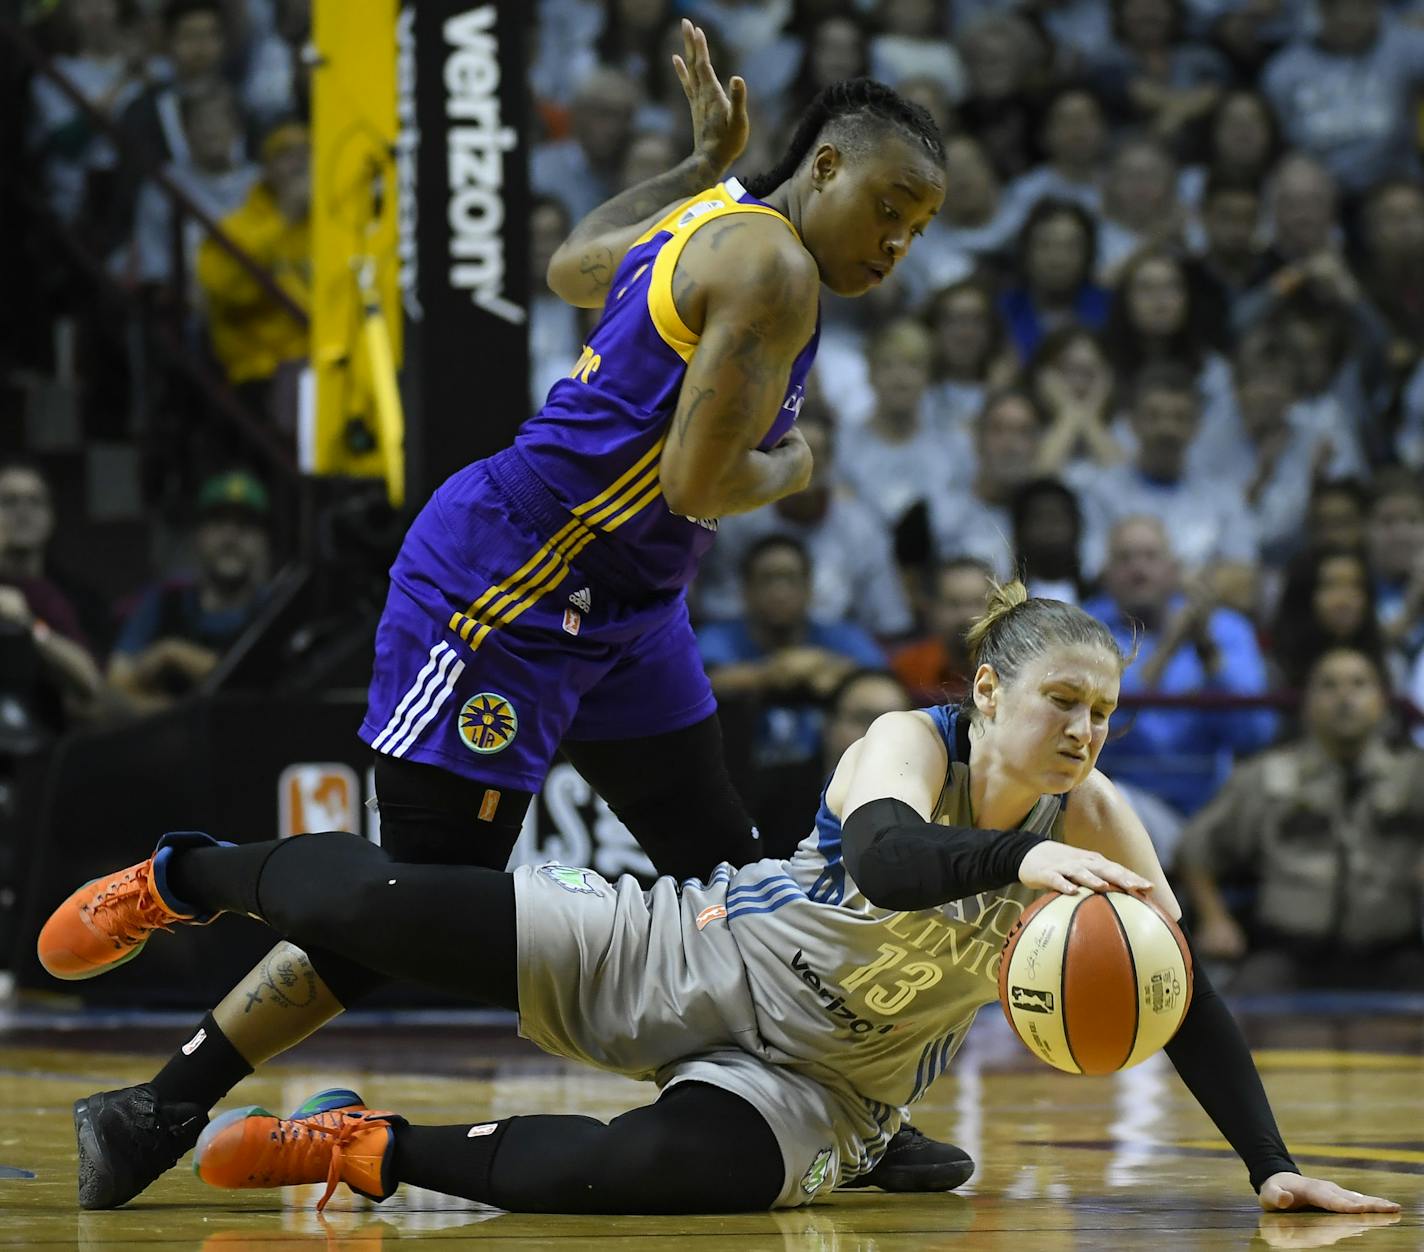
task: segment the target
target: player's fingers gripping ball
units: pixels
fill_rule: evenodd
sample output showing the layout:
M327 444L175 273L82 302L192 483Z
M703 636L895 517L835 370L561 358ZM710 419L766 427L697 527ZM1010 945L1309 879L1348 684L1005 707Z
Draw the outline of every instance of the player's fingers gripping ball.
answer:
M1180 1026L1192 998L1192 964L1185 938L1175 923L1149 897L1117 891L1083 891L1069 896L1051 891L1026 910L1006 940L999 971L998 994L1005 1014L1018 1037L1039 1058L1055 1068L1074 1074L1106 1074L1138 1064L1168 1043Z

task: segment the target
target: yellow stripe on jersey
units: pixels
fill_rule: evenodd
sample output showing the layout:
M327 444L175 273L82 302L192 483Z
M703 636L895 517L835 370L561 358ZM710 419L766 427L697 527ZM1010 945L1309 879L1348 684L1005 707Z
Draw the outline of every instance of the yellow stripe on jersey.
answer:
M647 297L650 319L659 336L685 361L689 363L701 336L686 326L677 309L672 294L672 277L681 252L694 233L708 222L737 213L753 213L773 216L795 234L795 228L782 214L764 205L743 203L735 199L724 183L677 205L633 246L646 242L663 230L673 234L658 250L649 279Z
M517 571L490 587L463 612L453 613L448 625L475 650L491 630L510 623L546 593L556 588L570 569L569 563L599 533L592 528L619 509L623 510L613 522L600 527L604 532L614 529L655 498L661 488L655 485L659 470L658 461L667 437L663 435L627 470L599 494L572 509L573 518L533 554ZM655 484L651 493L646 492L650 483Z

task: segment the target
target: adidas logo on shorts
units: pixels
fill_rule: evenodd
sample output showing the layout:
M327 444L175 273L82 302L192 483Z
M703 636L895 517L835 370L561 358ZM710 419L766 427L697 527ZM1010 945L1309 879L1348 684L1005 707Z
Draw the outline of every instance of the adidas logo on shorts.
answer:
M569 595L568 600L575 608L584 613L588 613L591 608L591 590L586 586Z

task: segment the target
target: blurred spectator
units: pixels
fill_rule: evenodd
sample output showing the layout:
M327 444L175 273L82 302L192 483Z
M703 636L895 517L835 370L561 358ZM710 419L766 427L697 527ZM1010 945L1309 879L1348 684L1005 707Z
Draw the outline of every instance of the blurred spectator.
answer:
M1000 179L1009 180L1027 172L1032 163L1038 92L1050 58L1049 48L1037 30L1023 18L1013 13L988 14L966 25L957 40L970 83L970 92L959 108L964 127L982 143Z
M0 756L33 750L74 722L102 713L107 691L76 608L65 591L44 573L44 550L54 525L47 487L37 471L19 462L0 467Z
M1112 529L1103 580L1104 595L1088 600L1083 607L1108 625L1126 654L1137 652L1122 681L1122 695L1262 695L1267 689L1266 667L1250 622L1236 611L1216 606L1209 581L1200 577L1185 585L1162 522L1154 516L1123 518ZM1124 733L1107 744L1102 757L1103 771L1153 795L1181 814L1192 814L1210 798L1231 768L1231 757L1264 747L1274 733L1275 717L1269 710L1223 710L1207 707L1134 710Z
M834 82L867 75L869 71L869 44L867 34L861 23L834 7L813 19L806 34L804 53L797 74L779 111L774 114L777 121L787 122L800 115L820 90ZM749 79L749 91L757 90Z
M870 76L897 88L909 77L929 78L941 85L951 102L958 102L968 93L968 83L965 68L953 44L948 40L943 5L936 0L879 0L880 33L872 38L870 48Z
M1424 754L1386 743L1387 687L1375 657L1343 646L1322 654L1309 674L1303 706L1304 731L1299 738L1238 767L1216 798L1185 828L1181 854L1182 875L1197 916L1196 943L1202 957L1242 961L1230 985L1234 993L1277 993L1321 987L1375 988L1392 992L1424 989L1424 946L1421 942L1420 888L1424 875ZM1250 907L1230 908L1220 885L1227 878L1244 878L1253 889Z
M604 6L606 15L593 49L597 63L620 71L635 81L651 88L651 81L659 66L665 32L674 17L672 0L615 0ZM721 68L721 63L714 59L713 63Z
M1184 213L1176 199L1177 167L1169 151L1158 142L1143 136L1122 141L1110 161L1104 185L1103 214L1097 231L1095 275L1109 287L1116 284L1121 269L1141 251L1178 243L1184 228Z
M881 517L847 489L836 485L833 429L825 411L812 400L805 401L797 423L813 454L812 478L806 489L753 512L721 518L716 542L703 561L696 584L697 606L704 617L727 620L743 613L740 571L746 554L767 535L789 535L805 545L813 567L810 615L820 622L852 621L877 638L898 638L910 632L912 621L896 568L889 530Z
M1178 180L1178 196L1184 204L1194 209L1202 207L1207 185L1213 179L1261 192L1268 173L1280 154L1279 128L1269 103L1255 90L1237 87L1222 94L1213 109L1207 123L1207 150L1204 162L1184 169Z
M828 779L847 750L867 733L871 724L884 713L909 710L913 706L912 697L900 680L891 672L874 669L856 669L845 675L829 697L823 733L821 766L823 775Z
M865 425L847 430L836 448L838 476L890 527L896 526L911 507L942 491L951 482L965 477L968 439L945 442L952 432L930 424L933 415L927 400L933 344L929 332L916 319L899 318L885 326L869 341L869 373L875 405Z
M1303 267L1318 256L1331 254L1341 245L1338 186L1326 167L1307 155L1293 152L1284 156L1277 164L1268 183L1268 207L1271 219L1272 245L1268 256L1273 268L1294 264Z
M1389 365L1400 378L1418 362L1424 340L1424 186L1400 179L1389 179L1372 189L1364 202L1362 282L1375 308L1384 316L1390 331Z
M1209 407L1230 388L1227 364L1213 351L1212 334L1190 284L1184 264L1167 252L1154 249L1138 253L1124 268L1113 296L1104 337L1106 351L1119 378L1134 379L1143 367L1152 363L1171 363L1188 368L1196 378L1204 403Z
M891 656L891 669L917 701L926 704L956 702L967 693L973 674L972 658L964 640L974 621L984 615L992 572L986 564L973 556L954 556L939 563L934 572L926 613L926 635L897 649Z
M299 306L307 306L310 283L310 149L306 128L288 123L272 131L262 143L263 177L252 189L242 207L219 223L231 239L267 272ZM272 299L246 268L212 239L205 240L199 250L196 273L206 301L213 350L232 384L250 384L260 408L266 409L264 384L283 363L305 357L308 351L308 330Z
M1217 559L1254 564L1258 553L1255 527L1239 486L1191 470L1189 453L1201 425L1201 401L1188 369L1168 362L1145 366L1134 382L1128 419L1137 447L1131 462L1103 468L1081 464L1068 467L1064 474L1083 502L1089 522L1086 569L1091 577L1102 566L1105 529L1128 516L1145 515L1157 518L1171 536L1174 555L1186 569L1194 571Z
M1183 0L1112 0L1114 43L1107 45L1097 59L1096 78L1118 112L1136 116L1163 140L1173 141L1211 110L1230 77L1230 68L1218 51L1186 38Z
M929 523L935 551L940 557L971 555L985 562L1002 580L1011 576L1013 561L1012 524L1009 507L1016 491L1037 473L1046 420L1030 393L1021 388L1005 388L988 396L974 428L973 480L929 497Z
M240 120L232 90L216 81L190 89L179 106L187 141L187 158L170 162L164 172L209 217L219 222L240 209L263 174L260 166L241 158ZM138 195L131 249L116 258L128 278L142 285L169 286L174 280L175 238L174 223L175 201L153 181L144 181ZM191 305L198 294L196 273L198 252L208 233L196 219L184 215L181 238L183 271L189 290L183 294Z
M1388 646L1398 649L1409 663L1424 649L1424 491L1414 474L1398 471L1376 475L1367 524L1367 547L1375 580L1376 605Z
M1357 193L1383 178L1418 172L1413 106L1415 94L1424 76L1424 30L1382 16L1380 0L1317 0L1320 25L1314 40L1297 42L1278 53L1266 67L1261 82L1291 144L1323 160L1348 191Z
M140 151L156 163L188 159L188 140L180 110L185 96L195 88L210 85L219 78L227 53L222 0L169 0L162 14L167 57L172 76L148 86L124 109L119 127Z
M1307 512L1305 542L1307 547L1317 549L1335 548L1358 549L1363 547L1366 535L1366 521L1371 494L1358 477L1315 483Z
M553 384L569 374L581 350L582 336L578 310L564 302L548 288L546 275L550 260L571 230L572 224L563 202L552 196L535 196L531 205L529 237L530 291L529 326L529 354L531 411L539 407Z
M1017 252L1018 282L1001 297L1000 310L1021 360L1028 360L1048 333L1070 321L1094 330L1101 329L1108 314L1109 294L1094 282L1096 248L1094 222L1088 213L1072 202L1049 199L1034 206L1020 233Z
M108 605L94 588L70 571L57 566L49 553L57 521L49 483L39 464L22 459L11 459L0 464L0 576L9 580L25 594L36 614L62 633L100 656L111 643L113 625Z
M303 60L303 52L311 33L311 0L275 0L273 22L249 48L241 89L242 100L259 133L285 120L309 117L309 68Z
M971 277L980 268L995 268L1013 252L1019 225L1013 209L1002 194L1000 182L981 144L971 136L963 133L946 139L944 162L946 194L941 212L929 225L922 240L915 244L912 264L897 266L889 280L904 291L910 307L919 306L929 293Z
M529 176L532 191L562 200L575 223L616 192L620 166L632 132L634 110L639 98L637 88L625 73L601 66L588 75L575 93L570 113L572 137L536 144L530 157Z
M1084 596L1085 589L1080 556L1083 537L1083 520L1081 507L1073 491L1057 479L1046 477L1031 480L1020 487L1013 497L1011 515L1016 570L1032 596L1078 604Z
M1206 326L1220 328L1219 334L1224 336L1239 319L1240 298L1265 280L1270 268L1259 240L1261 196L1252 184L1213 174L1203 189L1200 212L1201 242L1195 261L1186 267L1192 287L1192 303Z
M269 503L266 489L250 473L238 470L218 475L204 484L197 498L198 517L193 539L196 572L194 580L168 580L146 590L123 626L110 661L109 680L137 712L163 710L197 689L219 664L222 656L252 622L264 602L270 579Z
M1016 222L1022 223L1040 199L1053 198L1075 202L1092 215L1101 211L1103 169L1107 132L1102 106L1095 95L1085 87L1071 84L1061 88L1046 104L1039 134L1044 161L1012 182L1005 193L1008 209Z
M1327 548L1302 552L1288 566L1272 633L1272 661L1288 688L1302 690L1309 672L1324 653L1342 647L1362 652L1383 664L1386 652L1377 618L1369 568L1361 548Z
M928 395L936 426L964 430L982 408L989 386L1008 381L1013 372L1013 359L1004 353L1003 328L995 313L992 288L979 278L966 279L939 290L930 301L925 317L934 339L933 379Z
M1102 467L1116 464L1124 458L1123 449L1109 428L1116 391L1114 372L1099 339L1093 332L1076 326L1064 326L1045 337L1027 370L1028 384L1049 420L1038 459L1042 472L1056 474L1069 462L1084 460Z
M1233 357L1233 383L1229 418L1225 416L1193 444L1189 460L1196 475L1237 485L1253 514L1262 558L1272 564L1283 564L1299 545L1313 483L1318 479L1349 476L1364 469L1359 450L1348 431L1326 432L1317 428L1299 407L1301 363L1283 334L1262 326L1241 337Z
M618 191L623 191L662 174L676 166L680 158L675 142L670 135L661 131L645 130L635 133L626 148L618 176Z
M45 76L35 76L31 86L28 144L41 165L45 196L55 216L65 223L76 221L90 192L96 207L104 198L90 182L112 181L119 157L110 141L97 131L87 114L71 101L70 97ZM63 0L58 10L67 33L73 38L74 52L54 56L52 65L97 112L116 119L143 88L145 60L141 44L122 21L119 0Z
M813 795L820 770L823 709L830 694L847 674L860 667L884 668L885 658L870 636L848 623L817 623L808 616L813 573L805 547L789 536L771 535L754 544L743 561L743 617L734 621L705 624L698 632L698 643L714 692L730 717L750 715L755 729L751 732L750 763L757 778L746 800L770 848L785 834L794 840L805 834L803 792Z

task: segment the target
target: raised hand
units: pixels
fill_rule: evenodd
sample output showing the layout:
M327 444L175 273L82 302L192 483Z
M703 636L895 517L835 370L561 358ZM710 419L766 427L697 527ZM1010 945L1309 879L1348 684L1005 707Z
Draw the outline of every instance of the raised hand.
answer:
M689 103L695 150L707 159L719 176L740 156L748 140L747 90L745 82L740 76L733 76L728 83L729 92L723 88L712 65L704 32L687 19L682 19L682 30L685 56L673 55L673 65Z

